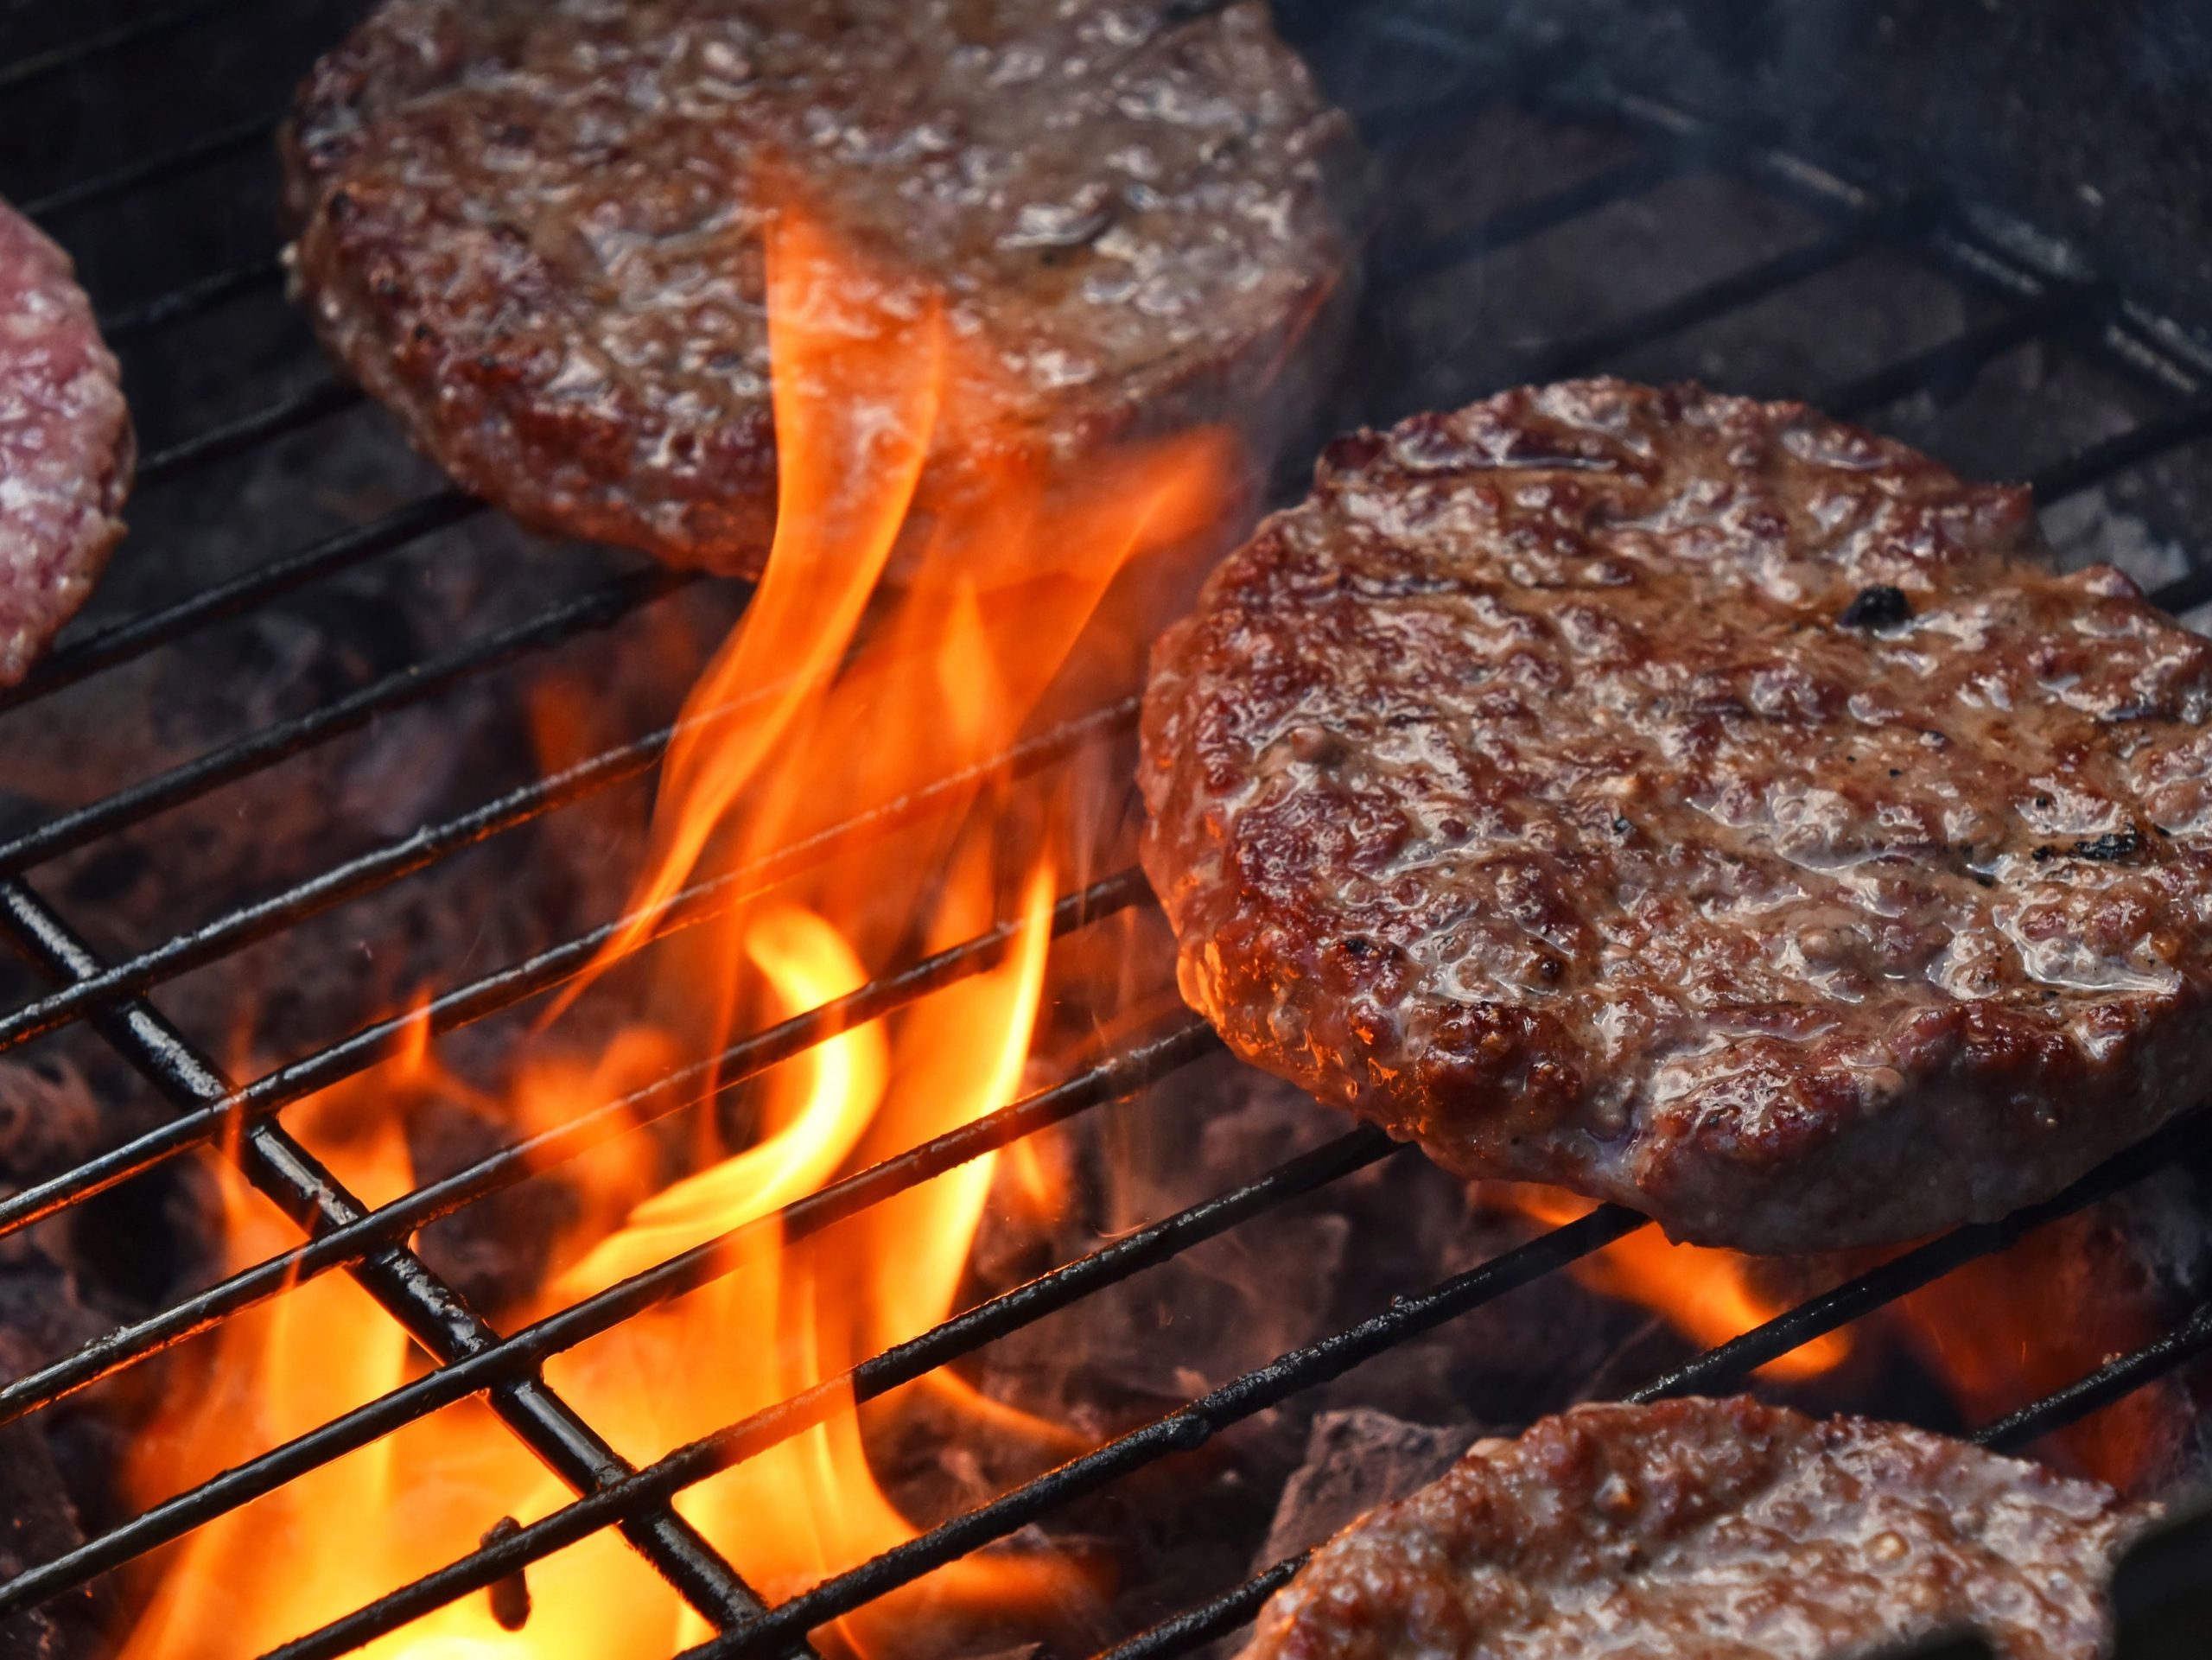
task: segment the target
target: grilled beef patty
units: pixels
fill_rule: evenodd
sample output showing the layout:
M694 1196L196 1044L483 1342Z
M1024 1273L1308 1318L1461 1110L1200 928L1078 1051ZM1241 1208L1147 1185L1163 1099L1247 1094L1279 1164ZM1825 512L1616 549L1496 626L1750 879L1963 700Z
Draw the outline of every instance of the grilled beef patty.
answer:
M388 0L304 82L285 144L296 277L324 341L455 480L530 523L737 573L758 570L773 520L773 455L761 264L764 219L790 196L860 253L945 296L957 338L987 344L962 407L991 406L1001 448L1049 463L1075 459L1105 440L1219 418L1281 420L1336 333L1351 247L1344 209L1356 155L1350 132L1251 0L1200 13L1160 0Z
M29 221L0 202L0 687L20 682L42 648L86 600L124 527L118 516L129 487L136 447L115 360L100 339L88 299L76 283L70 258Z
M1537 1423L1516 1441L1482 1441L1438 1482L1356 1523L1324 1548L1262 1612L1243 1660L1821 1660L1970 1625L2009 1660L2088 1660L2106 1651L2112 1632L2104 1593L2112 1556L2154 1511L2125 1504L2112 1491L1923 1431L1846 1417L1821 1421L1747 1400L1688 1400L1645 1406L1586 1405Z
M1410 1140L1463 1175L1545 1180L1643 1210L1679 1238L1770 1252L1892 1242L2047 1196L2200 1095L2212 969L2212 644L2167 620L2115 569L2052 570L2023 488L1967 484L1908 449L1790 405L1599 380L1520 391L1334 444L1305 504L1266 522L1155 649L1144 716L1145 865L1179 938L1182 990L1241 1053Z

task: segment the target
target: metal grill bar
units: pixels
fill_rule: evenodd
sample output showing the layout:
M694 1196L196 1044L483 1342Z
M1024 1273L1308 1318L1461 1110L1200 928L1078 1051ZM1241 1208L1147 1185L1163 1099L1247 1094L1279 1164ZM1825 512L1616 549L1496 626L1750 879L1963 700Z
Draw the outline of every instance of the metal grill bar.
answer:
M489 511L484 502L449 490L422 499L367 524L333 535L230 581L200 591L182 601L97 632L54 652L17 686L0 690L0 711L24 704L222 620L243 613L308 584Z
M2039 473L2032 482L2038 501L2061 499L2212 432L2212 398L2207 398L2088 446Z
M988 762L881 809L860 815L731 873L683 889L664 904L636 911L510 966L453 989L417 1010L373 1023L239 1090L226 1100L183 1116L48 1180L0 1199L0 1235L25 1226L189 1148L219 1138L238 1116L261 1116L387 1059L422 1030L438 1034L499 1012L560 983L582 969L611 941L637 929L648 929L644 944L721 913L747 896L763 891L854 842L928 813L950 791L1002 770L1018 776L1128 721L1135 712L1133 701L1077 720L1016 748L1000 762ZM1125 871L1062 903L1090 916L1135 901L1141 888L1138 872ZM739 1064L734 1050L722 1057L725 1068Z
M657 1460L624 1485L568 1506L276 1651L270 1660L343 1653L564 1548L608 1524L629 1504L666 1497L749 1459L850 1407L872 1400L1241 1223L1402 1150L1379 1131L1362 1129L1283 1162L1253 1180L1164 1218L963 1313L830 1379Z
M251 450L270 439L284 436L360 404L365 398L357 387L327 378L166 447L143 459L137 470L136 487L141 490L201 467Z
M214 274L102 317L100 330L111 347L136 335L194 316L243 296L278 285L283 275L281 259L274 253Z
M257 3L257 0L179 0L174 3L68 44L18 60L0 69L0 92L10 92L65 69L72 68L135 45L215 13L246 4Z
M460 1295L438 1280L413 1252L395 1243L350 1269L359 1282L433 1359L449 1364L483 1352L499 1339ZM365 1207L282 1126L266 1119L249 1126L232 1145L233 1160L251 1184L309 1232L357 1222ZM493 1390L490 1403L501 1420L550 1470L579 1492L588 1492L631 1472L631 1466L541 1381L527 1378ZM742 1580L683 1517L664 1506L623 1526L623 1534L691 1606L711 1622L724 1626L763 1606ZM235 1092L232 1083L149 1005L135 1000L99 1018L102 1034L122 1058L180 1108L203 1106ZM20 879L0 880L0 917L27 955L59 977L84 978L99 971L99 961Z
M1101 1652L1095 1660L1155 1660L1156 1657L1181 1654L1238 1627L1255 1617L1268 1597L1290 1580L1314 1554L1310 1549L1276 1563L1231 1589L1133 1636Z
M1406 288L1455 267L1478 261L1609 206L1643 194L1688 169L1695 157L1689 149L1656 145L1579 182L1508 207L1459 232L1425 243L1390 261L1376 278L1379 289Z
M1836 386L1813 400L1816 406L1841 419L1853 419L1922 391L1961 391L1985 366L2005 353L2088 315L2109 301L2108 294L2088 285L2056 286L2040 297L1913 356Z
M2050 1199L2022 1208L1997 1221L1961 1226L1829 1291L1805 1301L1651 1381L1624 1398L1640 1402L1737 1383L1761 1365L1907 1295L1968 1262L2001 1251L2037 1229L2114 1193L2212 1142L2212 1116L2201 1108L2110 1160Z
M0 1585L0 1615L60 1593L339 1457L473 1394L510 1387L509 1379L533 1376L544 1359L616 1326L647 1307L694 1288L1036 1130L1131 1091L1207 1052L1214 1040L1192 1021L1068 1081L811 1193L778 1212L630 1278L416 1380L156 1506L96 1539Z
M1457 1312L1456 1307L1394 1329L1392 1335L1374 1335L1370 1348L1359 1349L1360 1334L1370 1332L1376 1321L1294 1353L1057 1472L913 1541L913 1545L874 1560L769 1614L747 1614L721 1640L695 1652L754 1652L899 1586L940 1561L1004 1534L1032 1516L1185 1444L1197 1444L1224 1423L1332 1375L1363 1358ZM532 1358L604 1329L662 1297L673 1294L730 1267L727 1258L736 1250L735 1235L644 1274L512 1338L493 1340L492 1348L471 1354L270 1455L270 1461L252 1466L257 1478L275 1485L345 1450L345 1446L364 1444L434 1408L436 1402L490 1388L497 1400L536 1362ZM1762 296L1848 256L1834 253L1834 244L1860 234L1870 243L1885 236L1915 233L1911 222L1896 230L1881 229L1893 213L1902 220L1916 220L1919 207L1886 207L1871 201L1863 192L1772 154L1762 154L1751 164L1770 182L1782 181L1834 208L1840 205L1847 212L1836 232L1774 260L1770 260L1577 341L1561 343L1522 372L1532 378L1597 365L1603 359ZM351 1266L359 1273L397 1248L420 1220L450 1212L519 1177L518 1148L505 1149L447 1183L434 1185L380 1210L340 1221L330 1231L267 1264L258 1265L215 1288L216 1301L172 1312L157 1319L179 1323L157 1332L146 1323L112 1336L119 1344L106 1357L115 1359L108 1371L273 1292L287 1272L319 1273L334 1266ZM211 956L336 902L344 892L357 892L421 867L403 843L367 857L380 863L360 868L360 862L340 867L263 905L244 908L211 925L227 933L218 934L226 945L209 945L198 935L175 941L111 969L86 961L86 973L64 969L73 986L89 986L98 980L99 991L77 993L77 1002L56 1004L72 995L69 990L0 1021L0 1031L16 1030L13 1023L32 1015L30 1025L45 1015L32 1015L34 1009L53 1014L57 1021L84 1012L103 1000L156 983L165 973L181 972L186 962L209 960L191 955L196 949ZM1839 390L1830 406L1848 412L1840 400L1864 398L1867 408L1932 384L1954 382L1969 375L2003 349L2060 328L2069 328L2109 305L2109 296L2063 289L2035 275L2024 275L1997 255L1973 267L1980 279L1993 283L2022 303L1997 320ZM248 1145L256 1145L263 1132L282 1130L261 1117L289 1100L358 1072L389 1052L412 1021L404 1020L380 1023L243 1089L232 1088L215 1075L216 1097L210 1097L204 1089L189 1095L175 1095L186 1114L175 1124L190 1124L193 1129L146 1162L209 1138L225 1125L255 1118ZM1648 109L1635 117L1663 135L1655 149L1581 184L1497 215L1471 232L1469 247L1448 255L1418 251L1407 262L1409 269L1439 269L1457 258L1473 258L1587 213L1604 200L1624 199L1636 192L1634 169L1642 167L1654 185L1699 155L1709 131L1697 124L1675 121L1671 125ZM481 1587L491 1577L559 1547L546 1542L554 1533L526 1530L491 1550L478 1552L285 1650L284 1653L329 1653L389 1629L410 1616L401 1610L411 1606L419 1612ZM229 610L206 607L200 601L93 637L75 648L79 653L104 646L114 654L100 661L96 652L76 658L75 672L70 672L71 654L64 653L60 673L41 677L16 697L0 699L0 707L68 683L137 652L181 636L216 617L235 612L323 573L319 570L289 580L300 562L331 545L321 544L280 560L263 572L226 586ZM313 387L149 456L145 474L158 479L219 457L241 452L359 400L357 393L334 385ZM2018 1422L2044 1427L2064 1421L2055 1414L2076 1415L2212 1342L2212 1314L2202 1310L2188 1324L2138 1354L2125 1358L1984 1433L1986 1437L2041 1432L2017 1428ZM2162 422L2156 421L2062 463L2037 481L2046 500L2212 430L2212 404L2194 404ZM580 966L591 951L575 954L577 941L516 966L514 970L474 983L439 1000L430 1016L435 1029L450 1028L552 985ZM683 1478L670 1473L668 1460L632 1474L615 1474L591 1496L548 1518L541 1529L576 1530L563 1537L579 1536L603 1524L626 1519L636 1523L635 1502L664 1497L683 1485ZM124 313L118 322L125 328L153 327L156 322L200 310L252 286L245 270L219 274ZM1818 1333L1807 1312L1814 1303L1801 1307L1691 1364L1707 1367L1707 1376L1720 1377L1730 1365L1741 1369L1758 1364L1759 1345L1745 1343L1759 1336L1784 1348ZM1154 1631L1173 1631L1194 1643L1201 1632L1224 1629L1249 1612L1288 1568L1270 1569L1262 1579L1236 1588ZM52 1370L19 1383L24 1392L0 1391L0 1404L13 1404L11 1416L27 1412L105 1372L92 1350L61 1364L78 1371ZM989 1124L989 1135L1003 1135L988 1144L999 1146L1077 1110L1060 1097L1050 1113L1037 1106L1042 1096L968 1128L979 1132L959 1157L974 1157L989 1138L980 1132ZM466 845L467 831L461 829L500 823L502 813L520 814L512 823L525 822L548 808L544 802L518 792L436 829L448 832L454 846ZM795 1429L806 1408L804 1396L757 1416L670 1457L707 1459L697 1448L721 1447L734 1459L748 1455L741 1450L743 1435L760 1433L760 1423L771 1415L788 1415ZM195 1501L207 1508L187 1520L182 1511L170 1515L180 1531L245 1501L246 1485L219 1489L215 1483L179 1498ZM0 1231L27 1219L31 1212L47 1213L109 1183L105 1180L64 1193L56 1189L44 1194L49 1204L44 1211L35 1205L10 1210L16 1200L0 1201ZM1059 1280L1098 1260L1109 1260L1117 1264L1129 1260L1109 1254L1121 1249L1117 1244L1032 1284L1053 1283L1052 1296L1071 1301L1081 1294L1081 1277ZM662 1114L688 1104L669 1079L642 1093L648 1097L648 1108ZM53 1593L39 1591L32 1575L0 1588L0 1607L19 1606L18 1594L29 1600ZM119 1535L107 1536L95 1543L119 1552L117 1561L150 1546L153 1536L142 1536L142 1543L115 1542ZM1526 1251L1549 1245L1575 1230L1600 1224L1606 1213L1599 1213L1522 1248ZM143 1006L130 1002L98 1017L104 1030L128 1023ZM1154 1635L1148 1633L1111 1651L1116 1655L1174 1651L1163 1644L1143 1647ZM910 1346L878 1357L856 1369L855 1378L869 1368L892 1365L895 1356L908 1356L908 1364L920 1362ZM1434 1307L1460 1280L1433 1288L1409 1305L1418 1312ZM983 1310L947 1322L918 1342L948 1344L955 1340L946 1333ZM1094 1068L1064 1088L1097 1087L1096 1081L1128 1057ZM2157 351L2131 339L2134 371L2142 375ZM638 1103L614 1103L589 1116L610 1134L616 1108L635 1110ZM611 776L629 776L650 762L635 759L636 746L625 746L626 760L607 765L630 767ZM2161 591L2166 597L2191 592L2190 584L2209 582L2193 576ZM0 883L0 896L13 904L16 894L29 894L19 882ZM1631 1231L1640 1220L1626 1213L1602 1224ZM2023 1231L2035 1223L2012 1218L1992 1226ZM1933 240L1947 244L1933 251L1951 257L1955 251L1946 240L1956 238L1948 228ZM577 1131L577 1144L569 1155L593 1142L598 1129ZM2129 1159L2147 1162L2158 1155L2143 1148L2113 1164L2120 1165ZM1131 903L1142 891L1130 872L1117 880L1128 882ZM1959 1248L1956 1235L1922 1249ZM347 1444L344 1435L324 1437L344 1424L347 1434L363 1437ZM716 895L691 894L682 898L712 905ZM665 741L665 732L645 738L639 744L656 747ZM854 1190L842 1185L815 1198L838 1192L848 1203ZM1272 1179L1272 1173L1236 1192L1247 1194ZM1921 1262L1929 1279L1944 1269L1933 1266L1934 1258ZM1967 1251L1968 1256L1998 1248L2003 1239ZM1530 1270L1517 1284L1572 1257ZM1041 1300L1035 1305L1037 1313L1065 1303ZM1474 1301L1486 1301L1510 1285L1498 1285ZM696 1479L725 1465L700 1465ZM1173 1254L1165 1235L1159 1236L1160 1255ZM110 804L97 804L89 811L121 811ZM1380 1321L1395 1318L1405 1305L1395 1305ZM1812 263L1802 270L1785 262L1809 259ZM945 1350L944 1359L968 1352L964 1347ZM1035 1312L1011 1320L1011 1327L1037 1315ZM1586 205L1577 210L1572 204L1578 190ZM1970 246L1963 253L1970 264L1979 257ZM2171 372L2164 375L2164 385L2177 385ZM341 557L331 569L353 562L353 557ZM105 832L98 827L87 831L87 839ZM1520 1251L1497 1260L1500 1264L1519 1257ZM1732 1351L1726 1364L1713 1357ZM282 908L288 902L300 906L296 913ZM1210 1041L1198 1028L1192 1040ZM64 1179L64 1185L78 1181L82 1173ZM474 503L464 504L464 512L480 510ZM671 926L682 925L673 914L666 919ZM34 921L45 912L39 906L32 913ZM330 1219L318 1212L318 1218L327 1227ZM1785 1331L1770 1330L1798 1320ZM753 1052L756 1063L768 1050ZM1867 1301L1867 1308L1889 1297ZM578 795L596 785L579 785ZM2096 1196L2094 1193L2078 1199L2082 1204ZM11 71L0 71L0 85ZM442 1390L461 1390L449 1398ZM1084 1269L1096 1276L1105 1269ZM1831 1298L1853 1291L1844 1287ZM263 1275L264 1281L251 1281L249 1276ZM2107 332L2118 325L2107 318ZM146 1346L127 1353L135 1343ZM164 157L147 166L163 166ZM379 526L363 527L364 532L379 530ZM943 1361L931 1360L920 1371ZM2109 1165L2098 1176L2109 1176Z
M1395 1298L1388 1309L1334 1335L1291 1351L1186 1405L842 1574L680 1656L680 1660L727 1660L772 1651L818 1625L840 1617L947 1562L1007 1535L1060 1505L1172 1453L1193 1450L1221 1430L1302 1390L1329 1381L1376 1354L1573 1262L1647 1224L1646 1218L1617 1206L1607 1205L1426 1290Z
M611 748L446 821L429 825L265 899L238 908L0 1017L0 1053L43 1034L119 994L141 991L416 872L452 854L523 825L650 769L677 733L702 732L741 714L750 700L701 711ZM818 861L832 845L925 815L955 791L994 776L1021 777L1065 757L1081 745L1133 724L1138 706L1133 697L1070 722L878 810L830 827L768 862L747 867L743 875L757 882L769 868L785 873L801 851ZM12 1225L0 1219L0 1234Z
M280 722L86 806L68 811L0 844L0 873L16 873L108 836L329 741L472 677L605 627L697 579L695 574L654 569L617 579L589 594L554 606L539 617L404 668L290 721Z
M77 182L20 205L17 210L33 219L48 219L90 207L266 143L281 117L271 111L213 131L163 154Z
M2182 1325L2142 1348L2116 1358L2063 1390L1974 1434L1972 1440L2003 1451L2017 1450L2044 1434L2082 1418L2212 1347L2212 1302L2200 1303Z
M1585 334L1553 343L1516 358L1497 385L1541 382L1588 372L1641 347L1745 306L1925 226L1934 211L1929 202L1913 201L1868 213L1819 238ZM1443 406L1463 401L1470 393L1429 375L1415 400Z
M511 1144L304 1244L244 1269L171 1307L122 1327L0 1388L0 1423L29 1415L331 1268L347 1266L435 1220L678 1111L704 1104L845 1029L883 1015L1001 962L1015 938L1015 925L1005 921L985 933L727 1046L710 1058L685 1065L636 1091ZM1125 875L1067 897L1054 913L1056 932L1086 925L1135 901L1135 884Z

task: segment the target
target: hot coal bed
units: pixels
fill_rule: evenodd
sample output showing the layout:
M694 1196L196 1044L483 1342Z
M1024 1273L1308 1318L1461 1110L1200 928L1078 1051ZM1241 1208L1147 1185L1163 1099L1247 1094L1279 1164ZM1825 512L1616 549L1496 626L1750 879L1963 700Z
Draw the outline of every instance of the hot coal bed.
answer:
M1473 1192L1224 1057L1173 999L1170 943L1128 858L1134 802L1096 801L1124 856L1063 887L1054 956L1116 969L1054 1011L1017 1104L833 1184L785 1214L786 1237L830 1227L991 1148L1024 1146L1060 1194L1048 1215L994 1204L949 1321L855 1368L863 1402L940 1369L1062 1435L1044 1444L913 1411L873 1427L868 1452L914 1537L772 1606L671 1505L671 1496L795 1428L777 1408L652 1462L626 1460L539 1375L544 1360L709 1277L696 1256L518 1326L578 1201L561 1167L609 1125L518 1136L497 1112L549 994L584 966L628 900L656 766L693 671L747 602L744 585L668 576L623 554L534 539L445 486L327 366L283 296L270 133L292 80L353 21L347 5L194 0L0 12L0 188L73 251L123 361L145 453L129 537L89 612L0 714L0 919L16 951L0 989L1 1651L64 1657L115 1653L177 1540L441 1407L487 1391L500 1423L582 1498L287 1646L285 1654L344 1654L454 1599L480 1599L527 1631L532 1564L607 1527L683 1593L721 1656L779 1654L952 1560L1056 1552L1083 1567L1086 1596L915 1621L912 1652L1169 1657L1224 1643L1329 1530L1437 1472L1471 1440L1585 1399L1736 1390L1942 1428L2184 1503L2212 1469L2200 1352L2212 1342L2205 1123L2192 1116L2045 1206L1876 1260L1724 1263L1734 1322L1701 1339L1637 1217L1606 1206L1562 1222L1514 1194ZM1910 442L1971 475L2031 480L2061 556L2114 562L2183 615L2212 600L2202 442L2212 430L2212 353L2189 309L2212 230L2171 210L2212 150L2177 71L2212 54L2179 7L2052 46L2032 16L1914 32L1878 9L1742 4L1700 10L1284 3L1280 21L1365 132L1385 182L1355 344L1325 416L1329 430L1461 402L1501 385L1599 370L1806 400ZM224 1473L148 1504L124 1491L122 1451L170 1398L205 1383L205 1332L322 1273L351 1274L413 1340L406 1383L372 1405L256 1444ZM442 1082L378 1097L404 1115L413 1186L372 1199L332 1183L279 1112L405 1053L429 1026ZM2190 1625L2177 1597L2212 1580L2212 1551L2187 1521L2131 1558L2119 1587L2132 1655ZM634 1111L672 1126L831 1028L798 1020L739 1043L703 1106L695 1080L645 1081ZM221 1258L224 1159L315 1241L240 1271ZM1032 734L1006 765L1026 777L1102 750L1127 777L1133 711L1125 697ZM1004 928L924 952L855 992L842 1016L893 1009L1004 953ZM1900 123L1884 91L1944 116ZM406 1514L365 1514L353 1530L406 1530ZM821 856L866 859L859 833Z

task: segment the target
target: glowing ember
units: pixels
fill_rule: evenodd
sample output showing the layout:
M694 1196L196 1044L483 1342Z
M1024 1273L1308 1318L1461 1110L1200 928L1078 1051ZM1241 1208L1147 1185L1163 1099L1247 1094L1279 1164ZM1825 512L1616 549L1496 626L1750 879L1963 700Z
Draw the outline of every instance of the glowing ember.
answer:
M1055 880L1091 869L1077 779L1047 791L1013 784L987 764L1087 673L1126 675L1130 628L1094 660L1078 642L1125 567L1217 531L1233 500L1234 448L1208 434L1090 457L1071 479L991 430L988 369L963 355L935 298L863 266L800 214L785 214L769 238L766 272L780 481L777 537L747 615L696 683L686 714L743 705L734 716L688 723L664 761L636 922L611 944L551 1018L655 934L659 912L692 884L756 870L767 855L957 778L864 849L742 893L715 919L655 947L640 1015L586 1069L544 1047L524 1061L512 1101L471 1103L530 1132L566 1122L753 1029L845 995L920 944L932 950L1020 919L998 966L837 1035L747 1085L726 1120L702 1123L694 1174L662 1186L655 1138L633 1135L563 1173L580 1186L581 1218L532 1319L781 1208L842 1174L989 1112L1018 1095L1042 995ZM955 1307L995 1163L988 1156L734 1271L547 1364L547 1382L637 1462L803 1390L842 1383L853 1364L940 1321ZM469 1400L195 1532L177 1549L129 1646L131 1659L266 1649L465 1553L505 1517L532 1521L570 1496ZM395 1324L342 1275L327 1275L232 1323L131 1461L131 1495L147 1504L397 1386L419 1365ZM872 1473L859 1418L849 1409L680 1497L677 1507L770 1598L781 1600L915 1533ZM707 1634L700 1620L611 1532L531 1567L522 1629L517 1595L451 1605L366 1651L414 1660L659 1657ZM376 1199L410 1186L403 1107L428 1091L462 1091L423 1048L287 1115L340 1176ZM1076 1569L1051 1557L995 1555L958 1563L838 1628L845 1646L866 1653L921 1600L1008 1609L1088 1593ZM940 1374L925 1383L929 1401L1059 1457L1077 1442ZM230 1180L231 1254L242 1265L294 1243L289 1225ZM960 460L960 512L918 525L910 512L925 467ZM1024 1204L1050 1202L1048 1174L1032 1159L1017 1172Z

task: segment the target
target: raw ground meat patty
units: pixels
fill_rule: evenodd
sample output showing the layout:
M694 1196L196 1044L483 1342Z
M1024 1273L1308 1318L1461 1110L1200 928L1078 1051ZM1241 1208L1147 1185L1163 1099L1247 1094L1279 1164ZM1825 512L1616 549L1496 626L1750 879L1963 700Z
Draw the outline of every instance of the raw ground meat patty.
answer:
M124 527L118 515L129 487L136 448L115 360L99 337L88 299L76 283L70 258L29 221L0 202L0 687L20 682L41 651L87 598Z
M531 523L738 573L758 569L773 518L773 459L762 273L764 201L779 176L848 245L946 296L957 337L985 340L1004 444L1050 462L1110 439L1217 418L1278 427L1339 334L1352 248L1346 207L1359 165L1348 121L1325 105L1257 3L1206 10L1138 0L387 0L302 86L285 145L296 274L324 341L455 480Z
M1923 1431L1850 1418L1818 1421L1747 1400L1684 1400L1645 1406L1586 1405L1537 1423L1516 1441L1482 1441L1435 1484L1364 1517L1326 1544L1261 1613L1246 1660L1795 1660L1863 1656L1874 1647L1970 1625L2009 1660L2092 1660L2112 1638L2105 1593L2112 1557L2154 1510L2125 1504L2112 1491Z
M1548 1181L1645 1211L1678 1238L1781 1253L1893 1242L2046 1196L2202 1095L2212 966L2212 644L2169 621L2114 569L2052 570L2023 488L1967 484L1917 454L1791 405L1599 380L1526 390L1335 443L1306 503L1270 519L1211 577L1194 612L1157 644L1143 717L1144 862L1179 939L1182 990L1242 1054L1420 1144L1456 1173Z

